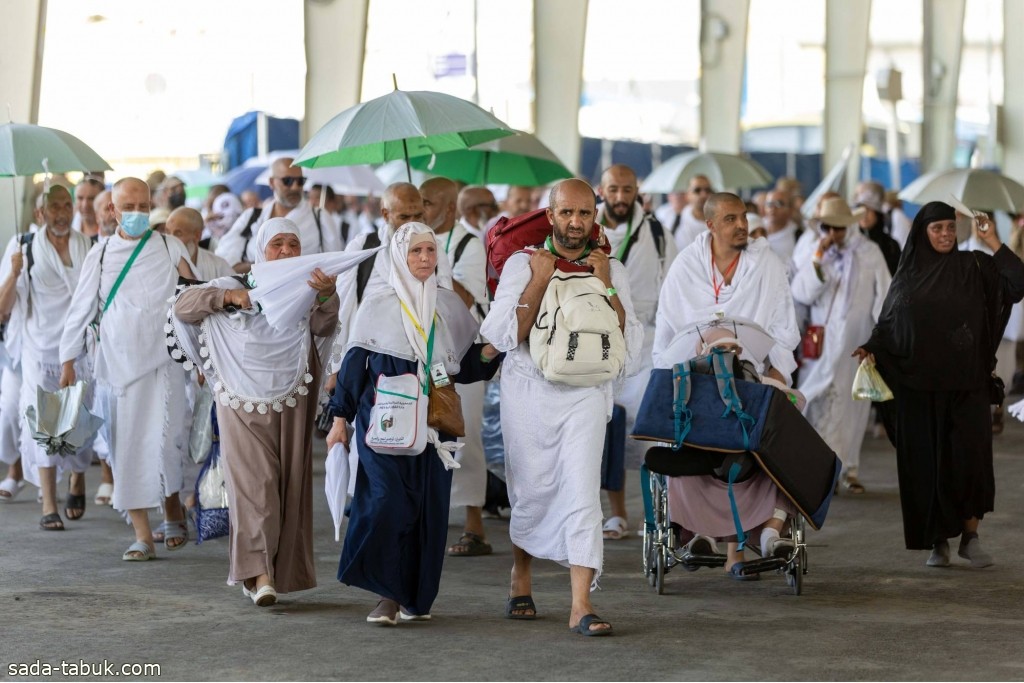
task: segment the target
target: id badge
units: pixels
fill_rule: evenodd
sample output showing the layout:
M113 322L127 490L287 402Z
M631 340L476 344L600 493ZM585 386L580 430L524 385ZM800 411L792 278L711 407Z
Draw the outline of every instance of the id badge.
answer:
M451 384L443 362L438 362L431 365L430 372L433 384L437 387L442 387Z

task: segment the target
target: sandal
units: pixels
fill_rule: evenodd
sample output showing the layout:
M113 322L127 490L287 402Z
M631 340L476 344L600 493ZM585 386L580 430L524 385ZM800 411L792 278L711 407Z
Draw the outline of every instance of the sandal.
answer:
M603 527L603 537L607 540L619 540L627 536L628 530L628 523L626 519L620 516L613 516L606 521Z
M112 504L112 498L114 490L113 484L104 482L100 484L94 499L94 504L98 506L108 506Z
M76 520L81 519L84 515L86 507L86 498L85 494L74 494L70 492L70 485L65 507L65 515L70 520Z
M147 561L156 558L155 551L146 542L135 540L122 555L122 561Z
M492 554L493 550L491 545L485 542L483 538L477 534L470 532L464 532L458 542L448 548L447 553L450 556L480 556Z
M537 610L531 595L527 595L521 596L509 597L506 604L505 613L505 617L509 619L522 620L535 620L537 617ZM529 614L525 613L527 610L532 611Z
M843 479L842 484L843 489L851 494L864 494L866 491L865 487L860 483L857 477L853 476L848 476Z
M588 614L583 616L578 624L574 627L570 627L570 632L574 633L578 633L585 636L612 636L614 632L610 622L603 620L595 614ZM596 624L603 624L608 626L608 628L602 629L593 629L592 626Z
M9 477L0 481L0 502L12 502L26 486L26 482L22 480L19 481Z
M50 513L52 514L43 515L40 520L39 525L42 530L55 531L61 531L65 529L63 522L58 513Z
M184 520L166 521L161 525L163 533L163 541L165 548L169 551L174 551L183 548L187 543L189 539L188 523ZM171 543L172 540L177 540L177 543Z

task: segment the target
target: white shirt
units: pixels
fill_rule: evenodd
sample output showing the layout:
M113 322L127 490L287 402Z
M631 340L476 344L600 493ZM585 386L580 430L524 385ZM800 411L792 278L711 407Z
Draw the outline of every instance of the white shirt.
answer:
M471 311L478 321L482 320L481 312L485 315L489 301L486 283L486 257L483 242L477 237L469 233L462 222L455 224L450 231L437 235L439 247L445 251L451 264L453 278L472 295L477 305ZM454 260L460 243L468 236L469 238L457 261Z
M300 231L302 254L318 253L342 250L340 232L334 219L328 211L320 213L319 228L312 208L306 200L302 200L295 208L289 211L285 217L295 222ZM243 233L253 213L253 209L244 210L227 234L222 237L217 245L216 254L232 265L242 262L256 262L256 236L263 223L271 217L276 201L271 197L263 204L260 214L251 227L251 236L247 239Z
M705 221L694 217L692 206L688 206L683 209L681 225L675 233L675 239L678 251L681 252L691 244L695 242L700 235L707 231L707 225Z

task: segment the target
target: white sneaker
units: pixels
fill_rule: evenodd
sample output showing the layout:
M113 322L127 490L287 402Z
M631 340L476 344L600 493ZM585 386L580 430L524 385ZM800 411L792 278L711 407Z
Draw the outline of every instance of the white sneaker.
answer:
M259 607L265 607L274 605L277 601L277 593L273 586L267 585L257 589L255 592L249 592L252 600L255 605Z

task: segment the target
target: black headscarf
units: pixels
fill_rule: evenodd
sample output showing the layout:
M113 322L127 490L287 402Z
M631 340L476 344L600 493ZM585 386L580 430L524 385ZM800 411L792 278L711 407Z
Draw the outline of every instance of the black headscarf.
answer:
M927 232L928 224L938 221L956 220L954 208L940 202L930 202L917 213L874 333L865 348L875 354L884 375L917 390L932 391L976 390L987 386L995 359L995 351L1008 317L1009 307L1003 305L999 284L999 275L992 257L980 252L953 251L944 255L932 248Z

